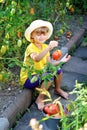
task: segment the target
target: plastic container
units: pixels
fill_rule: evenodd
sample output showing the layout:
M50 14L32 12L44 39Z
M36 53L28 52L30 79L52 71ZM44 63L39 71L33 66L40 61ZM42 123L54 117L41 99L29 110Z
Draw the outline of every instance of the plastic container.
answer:
M62 59L68 52L68 48L67 47L63 47L61 48L62 54L62 55L60 59Z
M61 120L60 122L61 118L54 118L52 117L48 119L45 121L46 126L51 130L59 130L57 129L61 127Z
M51 130L58 130L58 128L61 128L61 115L60 117L56 118L58 117L54 118L56 117L50 117L46 120L45 121L46 126ZM68 110L65 106L64 108L64 104L63 106L64 111L67 115L68 114ZM45 113L44 114L44 110L43 113L44 117L47 117Z

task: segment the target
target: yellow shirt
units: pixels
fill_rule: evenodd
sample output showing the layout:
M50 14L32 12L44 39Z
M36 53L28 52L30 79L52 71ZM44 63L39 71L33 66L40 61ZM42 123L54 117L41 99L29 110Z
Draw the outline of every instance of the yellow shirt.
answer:
M32 42L31 44L27 46L27 48L25 52L24 63L25 65L30 66L30 61L29 63L30 55L32 52L36 52L37 54L41 52L46 48L47 48L48 45L46 44L42 44L42 49L37 48ZM34 69L40 70L43 69L47 62L47 57L51 55L50 54L49 52L43 57L45 58L43 58L38 62L33 61L34 63ZM20 80L22 85L23 85L28 77L28 70L27 69L25 70L21 69L20 76Z

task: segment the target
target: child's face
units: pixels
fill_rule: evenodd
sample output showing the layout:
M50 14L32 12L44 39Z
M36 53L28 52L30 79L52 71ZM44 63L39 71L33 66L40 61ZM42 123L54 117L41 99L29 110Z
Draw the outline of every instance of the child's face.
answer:
M39 28L35 30L31 33L31 39L33 39L35 43L44 43L48 38L48 33L49 29L45 27L40 27L42 28Z

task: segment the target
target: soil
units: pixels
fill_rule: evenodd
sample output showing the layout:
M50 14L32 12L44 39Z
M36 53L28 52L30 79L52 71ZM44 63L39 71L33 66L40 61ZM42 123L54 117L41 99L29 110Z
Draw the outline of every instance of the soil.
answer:
M20 68L17 66L15 67L11 70L14 74L13 78L8 81L10 82L6 83L0 83L0 116L10 104L13 103L13 102L16 98L22 91L22 89L19 84L19 80L18 80L19 78ZM67 20L67 31L64 32L62 36L60 36L58 40L59 42L59 48L63 47L69 40L66 36L67 32L70 31L71 33L71 37L76 34L81 27L81 23L86 18L87 21L87 17L84 17L83 15L83 19L82 21L82 17L81 19L82 16L78 16L79 17L75 16L73 16ZM57 30L59 30L61 26L61 23L58 23L56 22L55 26ZM57 32L56 35L57 37Z
M13 103L14 100L16 99L17 95L21 93L22 91L22 89L19 84L19 77L18 79L19 75L20 69L17 65L16 68L15 66L12 70L11 68L11 72L13 73L12 79L9 80L8 83L0 83L0 89L1 87L0 94L0 116L10 104Z

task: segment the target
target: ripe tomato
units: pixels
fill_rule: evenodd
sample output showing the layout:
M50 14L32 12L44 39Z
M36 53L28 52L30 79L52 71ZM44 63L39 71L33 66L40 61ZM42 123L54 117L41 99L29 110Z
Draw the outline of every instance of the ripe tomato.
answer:
M44 112L47 114L51 115L59 113L60 110L57 104L49 104L44 107Z
M45 105L45 107L43 109L44 112L49 115L49 110L50 104L49 104Z
M54 60L58 60L62 55L62 51L61 50L57 50L52 53L52 57Z
M17 35L20 39L21 35L21 32L17 32Z
M75 12L74 11L74 8L73 7L70 9L71 13Z
M52 115L55 114L59 112L59 109L57 104L51 104L49 108L49 112L51 116Z
M70 12L73 13L74 13L75 10L73 6L71 4L69 7Z
M30 10L30 14L34 15L35 11L34 12L34 8L31 8Z

